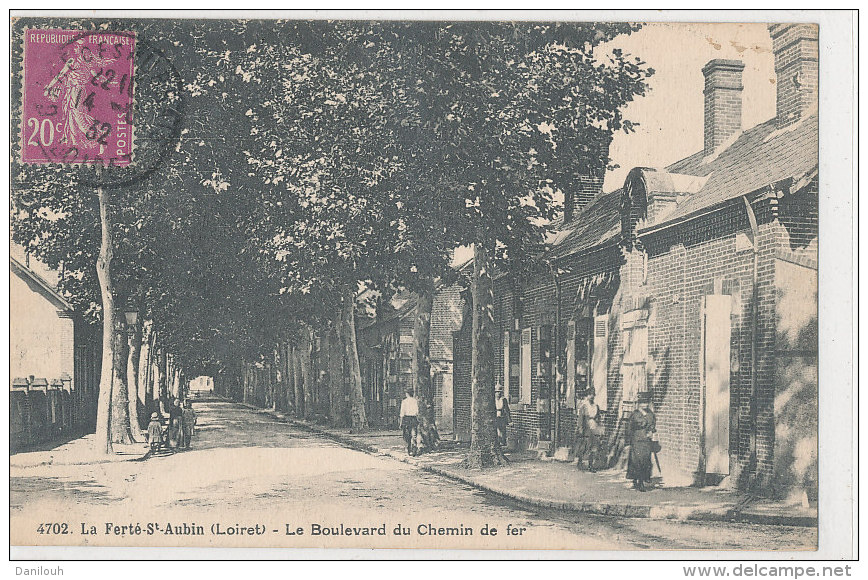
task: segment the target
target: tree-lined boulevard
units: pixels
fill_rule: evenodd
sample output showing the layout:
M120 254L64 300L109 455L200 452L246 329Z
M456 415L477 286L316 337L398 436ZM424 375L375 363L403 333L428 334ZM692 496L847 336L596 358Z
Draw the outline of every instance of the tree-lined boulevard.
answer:
M614 132L633 129L621 112L627 103L644 94L651 71L639 58L605 46L608 41L636 30L638 25L612 24L241 21L179 21L168 28L158 21L57 21L58 28L115 30L136 35L135 110L130 120L136 128L139 165L130 168L12 164L13 240L60 274L59 290L95 324L102 324L103 346L96 444L102 454L136 439L150 413L182 393L189 378L208 374L227 392L237 390L252 367L284 370L286 391L269 394L272 407L310 417L312 384L322 372L329 377L331 424L367 428L354 321L361 310L380 310L397 291L417 296L414 332L414 390L420 400L421 430L427 443L436 439L429 359L430 315L436 285L456 278L449 264L457 247L473 247L474 266L466 281L473 319L473 432L467 464L485 468L505 461L494 433L494 336L491 279L493 270L519 272L544 248L545 237L560 215L570 212L572 194L581 176L599 175L609 162L608 147ZM311 369L311 351L316 341L328 346L323 368ZM109 85L108 71L94 73L93 87Z

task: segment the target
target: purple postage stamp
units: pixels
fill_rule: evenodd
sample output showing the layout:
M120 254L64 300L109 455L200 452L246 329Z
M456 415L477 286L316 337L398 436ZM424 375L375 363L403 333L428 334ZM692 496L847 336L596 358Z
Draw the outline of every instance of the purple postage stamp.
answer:
M133 153L133 110L135 34L127 32L27 29L24 40L22 139L22 162L27 163L98 164L121 167L130 166Z

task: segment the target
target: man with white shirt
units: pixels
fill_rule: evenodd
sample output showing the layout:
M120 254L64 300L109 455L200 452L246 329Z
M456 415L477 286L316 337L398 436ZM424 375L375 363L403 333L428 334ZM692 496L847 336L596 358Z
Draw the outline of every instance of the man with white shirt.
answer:
M405 390L405 397L402 401L400 409L399 420L403 433L403 437L407 445L407 450L409 455L416 455L417 448L415 439L418 433L418 412L419 414L418 400L414 397L411 389Z
M495 390L496 427L498 440L502 448L506 448L507 444L507 426L511 421L511 413L508 400L504 395L504 386L497 384Z

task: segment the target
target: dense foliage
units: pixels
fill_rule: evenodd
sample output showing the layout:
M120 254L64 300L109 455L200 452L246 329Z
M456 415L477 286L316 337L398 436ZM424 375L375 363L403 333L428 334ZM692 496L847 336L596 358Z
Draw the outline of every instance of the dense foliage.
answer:
M449 275L452 253L458 245L485 244L495 268L517 268L538 250L578 176L606 167L612 132L633 128L622 112L627 103L644 93L650 70L637 58L600 46L638 28L630 24L239 21L57 20L56 28L131 31L171 61L183 80L182 94L167 93L182 113L182 132L160 166L150 175L109 192L115 305L133 305L151 322L163 345L190 374L220 372L239 362L269 357L277 340L293 340L296 321L316 326L336 319L340 304L369 289L386 298L399 289L417 290ZM12 160L12 240L61 273L60 289L92 321L100 318L99 288L94 266L99 246L99 215L94 188L85 184L89 169L24 165ZM164 93L137 83L135 123L148 124L149 103ZM13 42L13 71L21 66L20 46ZM23 34L28 18L13 23L13 35Z

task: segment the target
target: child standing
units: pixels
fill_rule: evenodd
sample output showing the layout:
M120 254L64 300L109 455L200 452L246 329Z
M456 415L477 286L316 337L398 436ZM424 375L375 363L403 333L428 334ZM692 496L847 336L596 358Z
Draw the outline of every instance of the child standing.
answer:
M161 446L162 440L162 425L160 421L158 413L154 412L151 416L151 419L148 426L148 440L151 452L157 452Z

